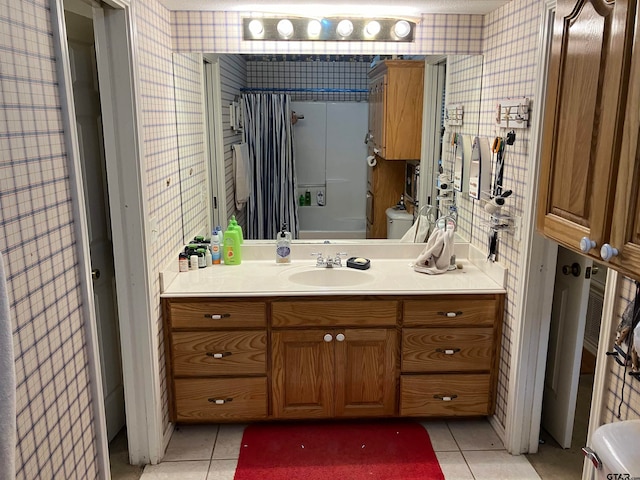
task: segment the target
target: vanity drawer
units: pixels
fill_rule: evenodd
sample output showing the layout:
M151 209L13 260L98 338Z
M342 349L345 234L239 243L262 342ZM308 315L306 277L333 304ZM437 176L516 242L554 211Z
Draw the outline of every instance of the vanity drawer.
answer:
M497 296L491 295L464 296L459 295L454 295L437 298L417 300L404 300L403 326L421 325L453 327L462 326L492 326L498 316L498 307L500 303Z
M248 331L246 332L172 332L173 372L175 376L231 375L248 374L266 374L266 332L258 332Z
M175 394L176 422L196 422L245 421L266 418L267 414L267 381L265 377L256 378L200 379L175 379ZM216 400L223 402L216 404Z
M404 328L402 336L402 363L401 367L403 372L481 371L489 371L491 367L494 332L492 328Z
M329 326L333 327L346 326L396 326L398 315L398 302L382 300L360 301L310 301L291 301L273 302L272 307L272 326L277 327L306 326Z
M400 389L401 389L400 416L467 416L490 415L490 374L445 374L443 375L431 375L401 376Z
M242 301L234 302L223 301L191 302L180 302L170 301L171 328L217 328L266 327L266 304L262 302L246 302Z

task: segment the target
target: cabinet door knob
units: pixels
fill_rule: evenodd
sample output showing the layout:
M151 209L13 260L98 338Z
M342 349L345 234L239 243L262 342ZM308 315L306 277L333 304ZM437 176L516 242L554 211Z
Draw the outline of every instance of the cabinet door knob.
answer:
M580 248L580 249L583 253L587 253L592 249L596 247L596 242L585 236L581 239L579 244Z
M323 338L326 343L331 342L333 340L333 336L331 334L327 333L328 334L325 334Z
M618 249L617 249L613 247L609 244L604 244L601 248L600 253L601 257L604 261L608 261L615 256L617 256L619 252Z
M339 342L343 342L345 339L345 335L341 333L340 333L336 335L336 340Z

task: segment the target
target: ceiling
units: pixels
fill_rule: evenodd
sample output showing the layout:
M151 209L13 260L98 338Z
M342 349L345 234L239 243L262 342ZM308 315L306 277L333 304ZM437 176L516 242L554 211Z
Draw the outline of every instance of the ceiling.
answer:
M440 14L486 14L509 2L510 0L364 0L326 0L322 1L262 0L159 0L165 7L171 10L237 11L244 12L256 12L311 16L353 15L380 16L411 16L416 17L423 13Z

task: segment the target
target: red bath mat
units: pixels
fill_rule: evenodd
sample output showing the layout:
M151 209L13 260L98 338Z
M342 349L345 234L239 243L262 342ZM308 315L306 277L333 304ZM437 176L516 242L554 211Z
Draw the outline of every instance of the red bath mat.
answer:
M247 427L243 435L235 480L383 480L445 480L426 430L418 423L406 421L376 422L352 422L255 424Z

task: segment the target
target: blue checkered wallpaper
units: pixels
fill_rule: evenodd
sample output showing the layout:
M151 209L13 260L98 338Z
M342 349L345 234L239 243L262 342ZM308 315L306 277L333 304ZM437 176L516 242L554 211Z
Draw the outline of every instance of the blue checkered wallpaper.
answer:
M69 160L65 150L49 2L45 0L0 0L0 195L0 247L5 263L12 321L17 381L17 423L16 478L30 480L38 478L83 479L97 477L96 446L83 315L69 174Z

